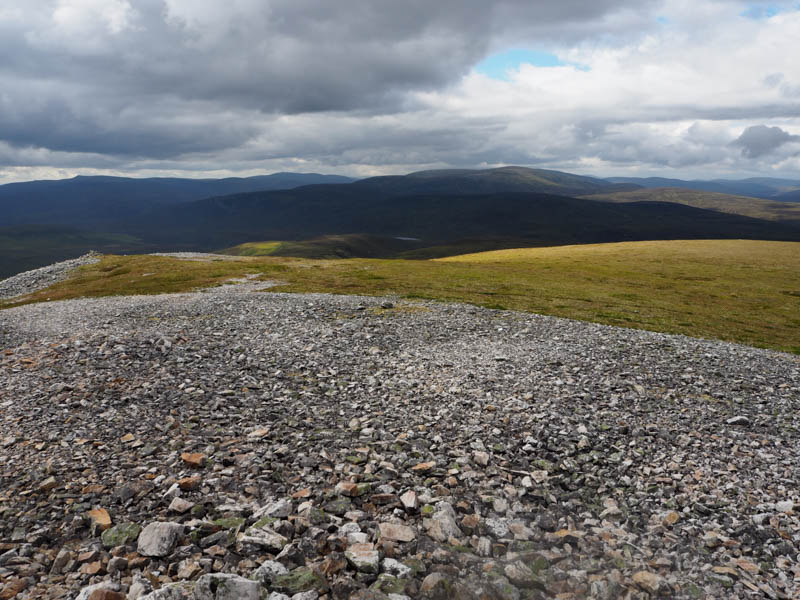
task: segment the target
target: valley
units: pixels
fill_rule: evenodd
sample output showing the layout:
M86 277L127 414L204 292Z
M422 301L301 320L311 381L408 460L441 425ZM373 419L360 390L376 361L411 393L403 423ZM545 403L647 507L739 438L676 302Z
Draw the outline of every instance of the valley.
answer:
M738 239L800 241L799 204L778 199L789 183L776 179L775 196L769 200L682 188L651 188L628 182L617 182L556 171L505 166L497 169L424 171L401 176L382 176L353 181L326 175L286 173L241 179L205 180L82 178L52 182L33 182L0 186L0 207L6 219L0 223L0 278L90 251L122 254L161 251L223 252L313 258L384 258L425 259L498 249L634 241L692 239ZM759 180L759 193L765 194L765 180Z

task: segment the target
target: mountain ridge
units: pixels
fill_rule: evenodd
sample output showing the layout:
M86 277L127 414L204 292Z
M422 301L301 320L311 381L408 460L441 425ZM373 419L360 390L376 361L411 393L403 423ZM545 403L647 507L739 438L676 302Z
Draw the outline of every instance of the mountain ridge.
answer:
M782 195L800 189L800 179L794 180L776 178L758 177L739 180L720 179L706 180L684 180L671 178L655 177L638 178L634 177L609 177L605 181L631 184L646 188L664 188L668 187L720 193L757 198L781 200Z
M800 233L800 223L780 218L769 221L719 211L717 206L684 206L648 196L647 188L559 171L521 167L504 167L480 170L453 169L421 171L405 175L372 177L354 181L334 176L285 173L253 178L231 178L210 181L157 178L138 180L101 176L0 186L0 208L6 218L0 230L0 277L92 250L115 253L170 250L213 251L249 242L304 242L282 247L282 252L319 252L322 256L395 255L397 244L390 239L377 244L362 236L421 238L421 243L405 255L425 258L484 249L652 239L740 238L795 241ZM602 195L638 194L657 202L601 203ZM75 199L58 196L64 186L86 190ZM41 189L40 196L20 193L9 201L9 191ZM34 236L22 236L20 226L39 227ZM280 179L283 189L262 189ZM233 188L241 191L233 194L213 194Z
M78 176L68 179L8 183L0 186L0 209L2 209L4 226L25 225L57 225L88 226L103 225L135 216L160 205L188 202L211 196L269 189L285 189L315 183L342 183L354 180L342 176L307 173L277 173L244 178L196 179L162 177L156 178L130 178L110 176Z

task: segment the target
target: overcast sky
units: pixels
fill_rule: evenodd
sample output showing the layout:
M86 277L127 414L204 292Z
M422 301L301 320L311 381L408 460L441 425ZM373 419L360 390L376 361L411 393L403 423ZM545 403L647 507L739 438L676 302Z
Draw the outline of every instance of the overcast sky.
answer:
M534 166L597 175L651 175L692 178L800 175L800 1L745 2L725 0L235 0L0 0L0 182L91 174L207 176L247 175L285 170L366 176L444 167Z

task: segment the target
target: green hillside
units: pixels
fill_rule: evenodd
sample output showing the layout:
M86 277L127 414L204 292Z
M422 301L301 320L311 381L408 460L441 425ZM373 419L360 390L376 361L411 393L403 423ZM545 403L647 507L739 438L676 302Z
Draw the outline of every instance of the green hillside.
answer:
M134 180L103 177L80 178L59 182L35 182L0 186L0 214L24 221L40 230L26 240L12 231L0 243L0 277L94 250L121 253L161 250L215 251L227 247L231 253L317 258L352 257L424 259L492 249L667 239L746 239L800 241L800 224L796 204L725 198L689 191L637 190L634 186L552 170L508 167L495 169L426 171L400 176L375 177L348 183L320 183L332 179L326 176L281 173L266 177L199 181L167 179ZM290 187L224 195L228 190L253 190L255 186ZM72 227L72 240L67 242L60 228ZM234 247L244 242L248 248Z
M640 202L669 202L697 208L711 210L753 218L794 223L800 226L800 203L786 202L679 188L645 188L636 190L588 195L583 197L592 200L617 203Z
M180 292L218 284L248 274L283 284L270 291L377 295L409 300L422 299L466 302L488 307L520 310L656 331L721 339L800 353L800 243L735 240L695 240L621 243L507 250L432 260L341 259L324 260L278 257L241 257L237 260L184 261L160 256L107 256L98 264L83 268L74 278L22 300L26 302L94 296Z
M420 247L421 243L417 240L393 237L353 234L324 236L306 241L283 241L249 242L218 251L221 254L239 256L286 256L310 258L350 258L354 257L373 258L386 258L396 256Z

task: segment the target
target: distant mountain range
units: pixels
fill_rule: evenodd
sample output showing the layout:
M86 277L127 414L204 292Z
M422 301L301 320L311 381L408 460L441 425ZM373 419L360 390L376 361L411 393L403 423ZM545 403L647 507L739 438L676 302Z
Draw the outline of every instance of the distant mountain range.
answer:
M199 244L208 248L258 240L302 240L327 235L364 234L421 239L428 246L451 244L462 239L512 238L516 244L525 239L528 245L538 245L650 239L749 237L761 239L800 239L800 229L778 223L664 202L613 204L548 192L555 187L567 187L574 194L606 190L619 194L617 185L572 175L562 186L562 173L549 178L542 171L530 174L528 191L518 191L526 179L519 169L502 169L477 173L412 174L408 176L372 178L345 185L306 186L289 190L248 193L208 199L160 209L149 214L140 222L131 222L129 232L155 243ZM154 230L154 222L162 225Z
M402 176L375 177L356 181L336 176L285 173L241 179L204 180L83 177L62 181L43 181L0 186L0 213L5 218L0 231L0 277L91 249L117 253L162 250L217 250L247 242L281 241L290 243L268 245L270 253L316 256L440 256L491 248L656 239L739 238L800 241L800 221L794 203L775 201L791 193L792 182L765 179L745 180L751 191L773 190L769 201L697 190L690 192L680 180L668 190L650 187L656 180L617 179L607 180L550 170L507 167L498 169L425 171ZM720 186L737 182L699 182Z
M81 176L64 180L46 180L0 185L0 212L2 219L0 227L35 224L84 227L104 223L119 224L130 218L165 205L175 205L208 197L256 191L286 189L313 184L348 183L355 180L344 176L304 173L277 173L269 175L240 178L207 179L157 178L132 178L97 176Z

